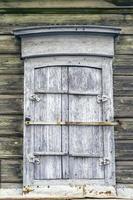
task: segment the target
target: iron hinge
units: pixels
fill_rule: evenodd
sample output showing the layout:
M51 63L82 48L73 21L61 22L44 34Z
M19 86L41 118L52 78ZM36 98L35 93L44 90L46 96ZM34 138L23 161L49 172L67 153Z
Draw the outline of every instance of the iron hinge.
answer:
M101 95L103 96L99 95L97 97L97 101L98 103L105 102L109 100L109 97L106 95Z
M110 164L110 160L107 158L100 158L99 163L101 165L105 165L103 166L108 165Z
M31 163L36 164L40 164L40 159L37 157L33 155L29 155L28 157L28 161Z
M40 99L36 94L32 94L34 95L31 95L29 99L32 101L36 101L39 102L40 100Z

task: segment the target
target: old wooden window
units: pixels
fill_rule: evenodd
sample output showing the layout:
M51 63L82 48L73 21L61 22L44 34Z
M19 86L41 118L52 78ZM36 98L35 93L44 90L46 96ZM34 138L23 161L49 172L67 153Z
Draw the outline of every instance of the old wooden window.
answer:
M55 185L60 185L72 183L82 185L86 184L115 185L115 169L114 146L114 134L113 127L115 124L113 117L113 95L112 72L112 60L114 53L114 36L118 35L119 29L104 27L82 26L58 26L56 27L47 27L31 28L15 31L16 35L21 37L22 41L22 56L24 60L24 116L25 120L24 129L24 186L30 185L36 189L41 186Z

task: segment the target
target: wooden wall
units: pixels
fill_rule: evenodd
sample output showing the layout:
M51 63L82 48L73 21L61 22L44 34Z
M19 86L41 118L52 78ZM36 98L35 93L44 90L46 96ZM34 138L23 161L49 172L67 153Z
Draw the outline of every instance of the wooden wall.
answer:
M1 173L0 182L0 187L4 187L6 188L18 186L22 183L22 152L23 130L23 126L22 122L23 116L23 62L20 58L20 41L15 39L12 33L12 29L20 27L53 24L83 24L110 25L122 27L122 32L115 48L116 56L114 62L114 96L115 118L121 120L121 125L115 129L116 153L116 173L117 183L127 184L131 186L133 185L133 54L133 0L52 0L20 0L22 1L14 0L1 0L0 3L0 166L0 175Z

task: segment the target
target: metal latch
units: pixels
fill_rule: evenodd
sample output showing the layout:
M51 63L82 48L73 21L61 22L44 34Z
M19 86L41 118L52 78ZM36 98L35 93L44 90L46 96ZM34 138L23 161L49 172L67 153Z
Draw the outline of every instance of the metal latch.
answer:
M31 163L36 164L40 164L40 159L33 155L29 155L28 157L28 161Z
M29 125L30 121L31 121L31 117L30 116L26 116L25 119L25 124L28 125Z
M100 158L99 161L100 165L109 165L110 164L110 160L107 158Z
M100 96L102 95L98 95L97 98L97 102L100 103L101 102L105 102L109 100L109 97L105 95Z
M36 94L32 94L34 95L31 95L29 99L33 101L35 101L39 102L40 100L40 99Z
M50 122L44 121L31 121L30 118L26 117L25 119L25 123L27 126L30 125L51 125L62 126L60 125L69 126L74 126L72 125L76 126L74 125L79 126L115 126L119 124L118 122L108 121L91 122L81 122L77 121L79 122L75 121L76 122L68 121L69 122L65 121Z

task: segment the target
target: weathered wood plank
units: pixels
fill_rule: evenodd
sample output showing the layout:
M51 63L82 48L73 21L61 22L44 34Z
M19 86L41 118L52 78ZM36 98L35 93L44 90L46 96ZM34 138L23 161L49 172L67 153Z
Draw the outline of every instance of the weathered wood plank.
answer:
M22 94L23 92L23 76L21 75L0 75L0 93L3 94Z
M21 75L0 75L0 90L1 94L22 94L23 92L23 76ZM114 95L117 96L133 96L132 77L133 76L114 76Z
M53 25L58 24L65 25L66 23L66 25L70 24L73 25L71 24L78 24L82 25L84 24L97 25L95 24L101 25L103 26L104 24L101 22L102 23L98 22L100 23L96 22L93 22L93 19L91 22L87 23L88 22L84 23L83 23L84 21L79 22L77 21L73 22L75 21L72 22L71 23L71 18L69 23L69 18L67 22L64 21L63 23L59 23L59 22L58 15L55 15L56 18L57 16L58 22L58 23L38 23L40 22L36 23L27 25L26 24L22 25L20 23L20 27L19 25L13 25L12 23L12 27L10 24L7 24L7 26L1 26L0 33L0 35L12 35L12 31L15 29L20 28L32 26L37 26L41 25L42 26L52 24L52 25L55 24ZM121 28L121 35L133 35L133 26L132 28L131 23L129 25L127 21L127 24L122 24L122 22L118 25L114 25L110 22L110 23L105 25L109 26L116 26ZM77 20L76 19L74 18L74 20ZM93 13L92 17L94 15ZM76 13L75 15L77 15Z
M115 5L120 6L133 6L133 1L131 0L125 0L127 1L123 0L106 0L109 2Z
M110 121L114 120L114 116L113 99L113 76L112 61L110 60L105 60L105 63L103 63L102 74L102 90L103 94L107 94L108 98L109 96L109 102L108 100L106 104L103 104L103 120L106 121ZM115 183L115 161L114 138L114 127L107 127L105 126L104 125L103 130L104 136L103 134L104 140L104 156L109 158L108 159L110 160L110 165L106 166L105 171L105 183L112 185L116 184Z
M20 171L22 167L22 163L20 159L20 161L18 161L6 160L8 161L2 160L2 168L1 168L3 173L2 174L2 182L17 182L21 181L21 175ZM116 165L117 177L117 182L120 183L131 183L133 178L132 174L132 170L131 170L133 166L132 167L133 163L131 161L125 162L121 161L117 161ZM123 142L124 144L124 141Z
M117 96L133 96L133 77L131 76L114 76L114 95Z
M124 118L118 118L114 120L118 120L120 121L120 125L115 127L115 137L116 141L119 140L133 140L133 119L131 118L126 118L128 119Z
M96 7L94 8L101 7L117 7L113 4L108 2L109 1L101 0L94 0L96 1L91 0L87 1L89 0L66 0L68 1L64 0L37 0L39 1L33 0L28 1L24 0L21 0L18 5L18 1L16 0L13 1L9 0L1 0L0 4L0 8L43 8L41 7L46 8L75 8L80 7L78 8L87 7Z
M133 102L133 97L130 97L130 93L132 96L132 92L131 94L130 90L128 91L124 97L117 97L117 92L116 90L118 90L120 91L119 95L124 95L124 92L122 88L120 86L122 85L119 85L116 89L115 91L116 91L114 100L115 116L116 117L133 117L133 108L132 110ZM23 95L0 95L0 114L4 114L9 115L16 114L18 115L23 114ZM21 92L17 90L21 90L22 92L22 85L20 85L18 89L16 88L17 89L11 92L19 94ZM7 93L12 94L8 90L3 88L4 92ZM119 80L120 77L115 77L116 81L121 81L122 79ZM127 88L128 88L128 90L130 85L128 83ZM16 82L16 86L17 85L20 83ZM125 81L127 80L125 79L124 79ZM131 78L132 80L132 75ZM4 86L4 83L3 84ZM1 89L2 91L2 88ZM127 95L129 96L126 96Z
M5 53L19 53L20 51L20 44L19 40L17 40L14 36L2 35L1 34L0 41L0 53L4 54Z
M8 54L13 53L18 53L16 54L20 53L20 41L15 38L14 36L6 35L1 35L0 38L0 53L10 53ZM116 48L115 53L118 54L125 54L132 55L133 53L133 36L131 35L121 35L119 40L117 42L115 46Z
M20 57L19 53L18 55L5 54L6 55L0 55L0 74L23 74L23 62L20 58ZM117 75L133 75L133 56L131 55L116 55L115 58L113 65L114 70L114 74Z
M23 74L23 62L20 58L20 57L19 53L18 55L5 54L6 55L0 55L0 74ZM117 75L133 75L133 56L131 55L116 55L115 58L113 65L114 70L114 74Z
M6 55L0 55L0 74L23 74L23 62L20 58L20 57L19 53L18 55L5 54ZM116 55L115 58L113 65L114 71L114 75L133 75L133 56L131 55Z
M14 28L27 26L31 26L53 24L91 24L104 25L110 26L108 25L121 26L132 26L133 20L133 16L131 15L114 14L109 15L109 14L84 14L58 14L60 15L54 14L5 14L1 14L0 17L0 19L1 33L6 31L11 32Z
M118 39L120 40L115 41L117 42L115 46L116 49L115 50L116 54L127 54L132 55L133 53L133 36L125 35L126 36L122 36Z
M118 141L117 139L116 144L117 149L116 147L116 149L117 159L121 160L125 159L129 160L133 158L132 157L131 151L133 151L133 143L132 139L130 142L129 140L124 141L126 140ZM14 152L14 148L16 148L17 151L17 149L14 144L14 143L20 147L18 148L22 148L21 144L19 144L17 140L20 140L17 138L5 138L5 141L1 139L4 142L0 144L3 146L1 147L2 149L1 148L2 154L4 150L5 154L10 155L11 155L11 152ZM131 140L133 136L132 134L133 122L133 121L125 122L127 121L123 122L122 120L122 128L117 128L116 131L121 130L121 132L116 132L117 136L116 137L120 139L126 139L124 138L129 139L129 137L127 136L124 135L128 132L129 135ZM6 146L9 146L8 150L6 150L6 153L4 149L8 147ZM10 140L10 146L8 143ZM18 153L16 152L16 154L20 154ZM128 125L129 123L130 127ZM124 132L126 131L126 133ZM125 151L124 149L125 147ZM126 156L127 154L127 158ZM18 143L15 143L16 142Z
M116 152L115 150L116 154L116 160L119 161L125 161L123 160L133 161L133 155L132 157L133 153L133 140L116 140L115 143Z
M19 54L17 55L5 54L7 55L0 55L0 74L21 74L25 73L23 71L23 62L20 58L20 55Z
M133 67L133 56L131 55L115 55L113 64L114 68L116 67L120 68L118 67L125 67L124 70L126 70L126 67ZM120 69L121 71L121 68Z
M116 55L114 60L113 67L113 71L114 75L120 76L122 75L126 76L129 75L129 76L133 75L133 56L131 55Z
M22 136L23 134L23 116L9 115L5 115L3 116L4 115L0 116L0 136L3 136L8 137L10 135L11 137L16 136Z
M79 7L81 8L75 7L74 8L68 7L64 8L56 6L58 7L54 8L45 8L43 5L42 7L32 8L31 7L27 8L15 8L17 7L11 8L0 8L0 14L20 14L18 13L25 14L98 14L99 12L99 15L104 14L133 14L133 8L131 7L109 7L91 7L91 8L87 6L85 7Z
M0 137L0 158L4 157L6 155L12 156L13 155L22 155L22 138L16 137Z
M22 160L1 160L1 181L5 188L5 185L3 183L21 183L22 181ZM133 172L132 167L133 169L133 162L131 161L117 161L116 164L116 173L117 183L124 183L124 184L128 183L132 183L133 179Z
M125 34L132 35L133 33L133 26L128 26L128 25L125 27L121 25L120 24L122 31L121 29L121 34Z
M16 183L21 183L22 181L22 161L21 159L19 160L1 160L1 182L4 183L11 183L9 182Z
M5 115L10 114L8 115L15 114L23 114L23 96L19 95L15 96L17 95L0 95L0 114L7 114Z
M1 188L6 189L10 189L19 188L17 189L21 188L20 189L23 187L22 183L15 183L9 182L11 183L1 183Z
M133 117L133 108L132 110L133 106L133 97L115 97L114 99L114 103L115 117ZM132 78L133 80L133 77ZM132 94L133 96L133 93Z
M133 161L119 161L117 162L116 163L116 177L117 183L122 183L124 184L129 183L133 183Z
M53 33L50 37L47 35L43 35L39 37L35 36L36 37L23 37L22 42L22 57L34 56L35 54L36 56L43 55L64 54L80 54L85 55L86 53L91 54L96 54L113 56L114 54L113 37L111 36L106 37L103 35L97 35L99 36L93 35L88 35L83 33L81 34L69 34L66 38L66 35L64 38L63 34L59 35L57 34L53 35ZM96 44L94 45L91 44ZM52 47L57 47L55 48ZM102 48L102 53L101 51Z
M22 136L23 128L23 117L21 116L12 115L8 116L7 115L5 116L1 116L0 119L0 136L5 136L5 137L9 135L14 136ZM132 118L128 119L124 118L117 118L121 123L121 125L115 127L115 138L118 139L133 139L133 120Z

